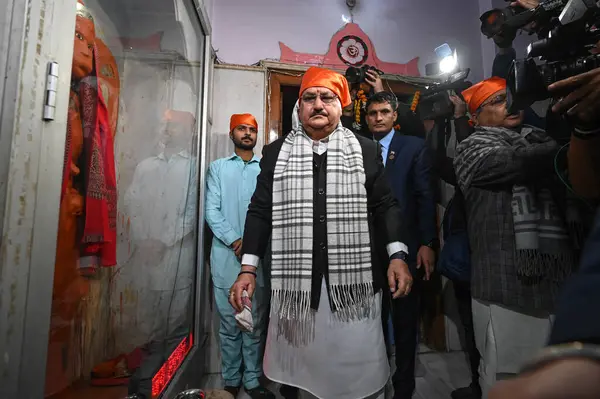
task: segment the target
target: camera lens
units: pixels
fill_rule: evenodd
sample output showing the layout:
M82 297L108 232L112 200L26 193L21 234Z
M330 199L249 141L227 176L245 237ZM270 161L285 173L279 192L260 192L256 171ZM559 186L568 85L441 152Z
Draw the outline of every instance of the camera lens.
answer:
M591 56L566 61L550 63L538 67L541 76L546 86L561 80L590 71L591 70L600 67L600 55L589 55Z
M363 73L361 68L351 67L350 67L345 71L345 76L349 84L361 83L361 76Z

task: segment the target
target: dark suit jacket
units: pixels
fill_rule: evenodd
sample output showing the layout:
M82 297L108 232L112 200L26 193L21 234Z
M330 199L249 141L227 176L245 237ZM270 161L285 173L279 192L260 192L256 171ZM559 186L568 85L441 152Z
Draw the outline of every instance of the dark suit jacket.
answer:
M385 178L380 145L372 140L356 135L362 148L369 215L369 225L372 241L372 248L374 269L373 273L376 289L387 286L386 280L387 262L377 262L377 258L373 238L373 231L378 230L378 238L382 239L385 244L397 241L404 242L402 234L400 210ZM284 140L284 136L263 148L263 156L260 163L261 171L257 179L257 186L248 209L243 240L243 253L252 254L263 258L270 238L272 225L272 201L273 179L275 165Z
M400 132L396 132L391 142L385 168L385 175L394 195L400 205L404 242L408 247L409 253L408 262L411 266L416 264L416 256L420 246L429 244L430 242L437 243L436 212L436 205L432 177L432 158L429 150L424 140L417 137L404 135Z
M550 344L559 344L577 341L600 345L600 220L600 211L596 217L592 232L588 238L582 256L579 269L571 278L564 287L557 303L556 318L551 333Z

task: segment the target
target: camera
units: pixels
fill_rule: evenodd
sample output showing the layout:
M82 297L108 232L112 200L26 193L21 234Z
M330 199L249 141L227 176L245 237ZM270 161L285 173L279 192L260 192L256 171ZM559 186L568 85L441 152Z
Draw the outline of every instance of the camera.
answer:
M568 0L542 0L538 6L532 9L527 9L520 6L510 6L503 9L493 9L482 14L480 18L481 24L481 31L487 38L493 38L499 47L507 47L511 45L516 36L517 31L523 28L530 23L535 22L534 27L536 33L543 35L549 33L545 30L549 25L550 21L557 16L563 9ZM588 0L575 0L581 2L590 1Z
M350 67L345 71L345 76L347 80L350 85L355 84L363 83L366 79L366 75L367 71L372 70L376 72L380 75L383 75L383 72L372 66L368 65L364 65L360 67Z
M422 93L418 108L418 112L421 120L432 120L440 118L448 118L452 116L454 112L454 105L449 97L449 92L452 91L459 93L471 86L466 80L471 70L467 68L453 74L444 82L428 88Z
M510 6L503 9L492 9L482 14L480 18L481 24L481 31L487 38L502 37L506 43L512 43L517 34L518 27L515 27L516 24L522 24L521 19L525 20L530 18L522 14L528 10L520 6ZM514 18L521 14L521 16L516 22Z
M600 39L600 31L598 27L600 20L600 6L593 0L571 0L564 4L558 17L552 19L544 28L548 33L545 37L528 45L527 59L516 59L512 64L507 77L507 110L512 113L519 111L536 102L551 97L547 89L550 84L591 70L600 67L600 55L590 54L590 49L594 47ZM539 58L546 62L540 65L536 64L535 58Z

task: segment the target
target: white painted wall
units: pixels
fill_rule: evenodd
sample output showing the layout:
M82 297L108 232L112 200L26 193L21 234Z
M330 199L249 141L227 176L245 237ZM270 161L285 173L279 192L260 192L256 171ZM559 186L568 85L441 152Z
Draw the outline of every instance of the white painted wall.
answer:
M209 161L232 154L234 148L229 137L229 124L231 115L238 113L250 113L255 116L258 123L258 138L255 153L260 155L264 144L265 114L265 70L249 67L245 69L236 68L225 66L216 66L214 72L213 91L213 122L209 152Z

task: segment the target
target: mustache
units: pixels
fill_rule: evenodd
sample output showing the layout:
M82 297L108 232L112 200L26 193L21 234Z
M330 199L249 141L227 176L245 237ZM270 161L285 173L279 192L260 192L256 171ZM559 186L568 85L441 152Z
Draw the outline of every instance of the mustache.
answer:
M323 110L316 110L318 111L314 111L311 115L311 117L318 116L327 116L327 113Z

